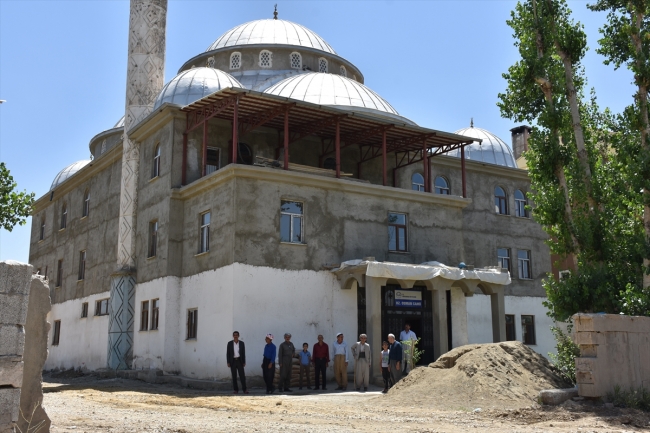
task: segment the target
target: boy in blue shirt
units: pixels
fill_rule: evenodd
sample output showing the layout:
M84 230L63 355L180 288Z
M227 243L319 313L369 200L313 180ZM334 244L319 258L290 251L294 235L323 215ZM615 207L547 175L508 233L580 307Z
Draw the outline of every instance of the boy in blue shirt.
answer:
M299 382L299 389L302 389L303 379L303 373L307 374L306 375L307 389L313 389L310 385L310 377L311 354L308 350L309 346L307 342L303 343L303 348L302 352L299 352L300 365Z

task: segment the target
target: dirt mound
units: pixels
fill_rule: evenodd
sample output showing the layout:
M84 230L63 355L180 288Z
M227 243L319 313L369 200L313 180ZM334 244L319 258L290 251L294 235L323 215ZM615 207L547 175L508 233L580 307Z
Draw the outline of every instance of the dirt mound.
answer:
M526 407L536 402L540 390L546 389L571 387L561 377L554 372L551 365L545 358L522 343L513 341L500 343L467 345L452 350L427 367L418 367L394 386L386 396L387 403L411 401L415 404L451 409L468 410L494 408L517 408Z

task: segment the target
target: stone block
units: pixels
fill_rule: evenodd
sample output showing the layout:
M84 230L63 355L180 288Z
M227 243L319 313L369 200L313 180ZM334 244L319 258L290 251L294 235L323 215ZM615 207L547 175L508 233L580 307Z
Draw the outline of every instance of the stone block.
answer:
M596 332L600 333L609 332L621 332L646 333L650 327L650 317L603 314L577 314L573 316L573 320L576 332Z
M15 388L21 388L23 381L23 371L24 363L21 361L17 362L9 358L0 357L0 386L4 386L9 385Z
M561 404L566 401L578 396L578 388L571 388L567 389L558 389L544 390L540 391L539 395L540 403L548 405L557 405Z
M26 319L28 304L28 296L20 294L0 294L0 323L7 324L19 324L23 325L26 323Z
M24 351L24 346L25 336L24 327L21 325L16 325L0 324L0 356L13 355L22 355Z
M0 408L3 408L0 411L0 430L17 422L19 417L20 388L0 388Z
M32 274L32 265L10 260L0 262L0 294L17 294L28 295L30 287Z

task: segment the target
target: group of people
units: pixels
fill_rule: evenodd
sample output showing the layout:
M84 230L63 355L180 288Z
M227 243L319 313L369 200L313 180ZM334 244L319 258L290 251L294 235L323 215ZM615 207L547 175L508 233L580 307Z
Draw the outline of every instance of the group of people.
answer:
M349 363L349 353L354 358L354 385L357 391L367 391L369 383L372 357L366 334L361 334L358 341L351 345L349 349L342 333L338 333L330 351L328 344L324 342L323 335L318 335L317 342L313 347L313 354L309 350L309 343L303 343L301 351L297 351L291 340L291 333L284 333L284 340L277 348L273 341L274 337L271 333L265 336L266 343L263 353L262 369L267 395L274 392L275 361L277 356L280 372L278 387L279 391L292 392L290 387L293 359L299 358L299 388L303 389L303 375L307 389L312 389L310 382L310 370L313 365L315 370L313 390L326 390L326 371L333 358L335 379L338 386L335 390L346 390L348 386L347 368ZM380 360L385 394L391 386L399 381L406 370L406 365L402 365L403 350L400 343L393 334L388 334L388 340L383 342ZM246 365L245 344L239 338L239 331L234 331L232 340L227 343L227 363L231 370L234 393L239 393L237 378L238 374L245 395L249 393L244 369ZM415 333L410 330L410 325L406 322L405 329L400 335L400 340L417 340Z

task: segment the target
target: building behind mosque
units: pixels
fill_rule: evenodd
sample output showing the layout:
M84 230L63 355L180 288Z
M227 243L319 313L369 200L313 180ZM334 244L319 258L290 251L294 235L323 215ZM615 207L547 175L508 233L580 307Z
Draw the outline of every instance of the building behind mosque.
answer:
M519 168L509 146L492 133L472 125L451 133L420 126L399 114L386 100L364 85L364 73L340 55L316 33L300 25L276 18L252 21L233 28L181 66L177 76L163 86L166 2L157 0L131 1L126 114L115 126L94 136L89 143L92 160L75 162L56 175L49 192L35 202L31 235L30 262L49 280L53 302L47 368L149 368L196 378L229 377L224 348L236 329L247 343L250 367L261 361L265 334L291 332L296 343L315 342L319 332L329 341L342 331L350 342L365 331L375 351L388 332L399 333L406 320L421 339L424 363L461 344L520 339L542 354L554 350L541 279L552 269L544 231L530 218L527 197L530 185L526 170ZM512 129L518 157L525 147L528 127Z

